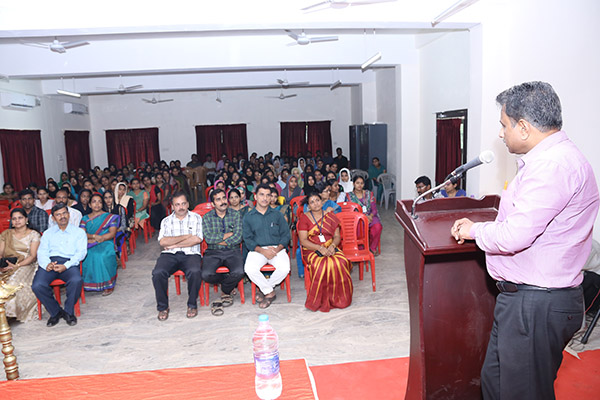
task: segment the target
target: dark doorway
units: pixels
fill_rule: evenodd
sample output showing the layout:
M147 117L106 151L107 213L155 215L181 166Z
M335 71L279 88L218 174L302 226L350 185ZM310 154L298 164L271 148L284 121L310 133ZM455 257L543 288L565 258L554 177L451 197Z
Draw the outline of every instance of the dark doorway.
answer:
M447 175L460 165L466 163L467 151L467 109L461 109L436 113L436 175L435 179L437 184L441 184ZM459 188L466 189L466 173L459 183Z

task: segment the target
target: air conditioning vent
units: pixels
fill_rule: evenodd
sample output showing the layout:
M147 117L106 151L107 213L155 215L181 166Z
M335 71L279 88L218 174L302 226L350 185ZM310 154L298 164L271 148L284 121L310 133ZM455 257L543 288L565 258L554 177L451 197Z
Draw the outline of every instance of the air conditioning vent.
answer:
M4 108L11 109L24 110L33 109L36 105L36 97L29 95L17 93L10 93L2 92L0 95L0 105Z
M74 114L83 115L88 114L88 108L86 105L78 103L64 103L64 113L67 114Z

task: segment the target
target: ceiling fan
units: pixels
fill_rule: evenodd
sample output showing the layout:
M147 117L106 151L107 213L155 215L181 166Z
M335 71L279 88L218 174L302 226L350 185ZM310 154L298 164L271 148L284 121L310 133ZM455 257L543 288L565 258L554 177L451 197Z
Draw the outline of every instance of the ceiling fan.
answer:
M116 87L97 87L97 89L103 90L109 90L116 93L120 94L124 94L133 91L143 88L143 85L140 84L136 85L128 86L124 86L122 82L121 76L119 76L121 82L119 86L115 88Z
M349 6L362 5L367 5L379 3L397 1L395 0L326 0L306 7L301 9L301 11L308 11L317 7L326 6L314 11L316 11L327 8L332 8L336 9L345 8Z
M174 101L174 99L163 99L161 100L159 95L158 99L153 95L152 99L150 99L142 98L142 102L143 101L150 104L155 104L167 102Z
M323 42L330 41L336 41L339 39L338 36L333 36L311 37L307 36L303 29L300 34L296 34L289 30L285 30L290 37L296 41L296 43L291 43L287 46L294 45L307 45L311 43Z
M296 94L292 94L284 95L283 91L283 87L279 96L265 96L268 98L276 98L274 99L284 100L288 98L295 97L298 95Z
M90 44L89 42L85 41L73 41L61 42L56 38L49 44L37 42L21 42L22 44L37 47L43 48L47 48L54 52L59 53L65 53L67 49L69 49Z

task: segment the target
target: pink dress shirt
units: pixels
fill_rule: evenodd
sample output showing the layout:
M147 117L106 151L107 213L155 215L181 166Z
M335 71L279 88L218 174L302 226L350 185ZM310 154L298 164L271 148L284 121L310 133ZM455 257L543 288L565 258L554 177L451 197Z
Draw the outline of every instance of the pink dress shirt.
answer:
M559 131L545 138L518 161L519 169L517 175L502 195L498 215L494 222L474 223L470 233L480 248L485 251L488 272L494 279L551 288L573 287L582 283L583 276L581 271L591 250L593 227L599 206L599 194L593 170L583 155L563 132Z

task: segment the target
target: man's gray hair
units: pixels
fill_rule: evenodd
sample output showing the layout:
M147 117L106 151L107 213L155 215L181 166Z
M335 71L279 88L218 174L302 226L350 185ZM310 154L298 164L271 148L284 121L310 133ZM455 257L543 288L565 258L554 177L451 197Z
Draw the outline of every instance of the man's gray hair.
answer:
M513 128L520 119L524 119L538 129L543 132L562 128L562 112L560 100L558 96L550 84L538 81L533 81L514 86L500 93L496 98L496 102L503 108L505 113L511 120Z

